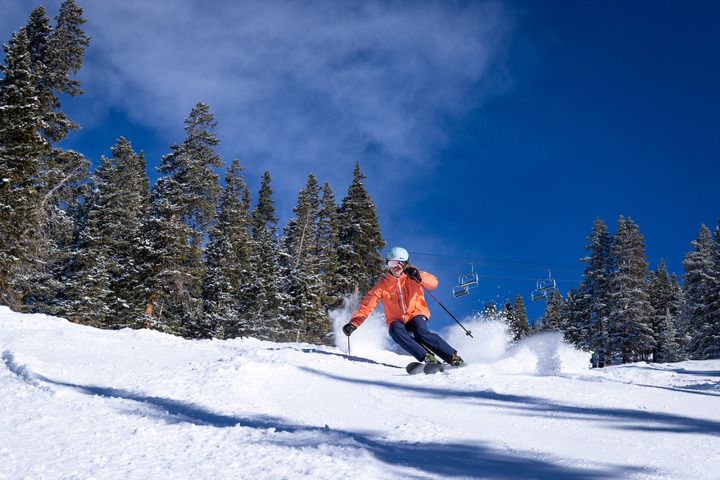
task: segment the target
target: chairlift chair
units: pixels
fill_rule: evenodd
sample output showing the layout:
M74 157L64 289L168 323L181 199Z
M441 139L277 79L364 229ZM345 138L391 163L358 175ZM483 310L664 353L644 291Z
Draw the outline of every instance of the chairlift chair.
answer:
M461 274L459 277L458 286L461 287L471 288L477 286L479 281L477 272L471 272L466 274Z
M533 301L537 301L542 300L548 298L548 291L533 290L532 295L531 293L532 299Z
M453 289L453 295L456 299L470 294L469 289L477 286L479 282L478 274L474 270L471 263L471 272L459 275L458 283Z
M556 287L556 282L551 276L550 270L548 270L548 279L537 279L537 287L532 293L532 298L535 302L549 297L551 291L553 291Z
M458 285L454 287L453 288L453 295L455 298L459 298L470 294L468 287Z

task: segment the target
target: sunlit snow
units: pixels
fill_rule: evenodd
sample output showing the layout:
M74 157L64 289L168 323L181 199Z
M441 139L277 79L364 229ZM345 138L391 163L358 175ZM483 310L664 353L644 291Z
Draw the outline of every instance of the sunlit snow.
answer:
M558 335L545 334L511 346L502 324L465 319L474 339L457 327L443 333L469 363L469 367L435 375L408 376L403 368L411 359L396 353L381 318L373 315L351 338L351 357L347 355L347 338L338 334L338 347L263 342L253 339L190 341L148 330L103 331L42 315L20 315L0 306L0 479L436 479L440 478L647 479L718 478L720 462L720 361L693 361L674 364L636 364L589 370L589 356L564 344ZM337 330L348 318L348 312L336 312L334 319Z

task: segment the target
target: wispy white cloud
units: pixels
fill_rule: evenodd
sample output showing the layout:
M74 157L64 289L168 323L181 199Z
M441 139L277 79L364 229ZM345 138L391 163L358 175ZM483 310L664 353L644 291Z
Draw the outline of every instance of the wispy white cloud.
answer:
M499 3L456 2L290 1L286 0L205 2L198 0L178 0L168 3L128 0L121 2L92 2L85 8L95 53L89 60L86 83L88 92L101 92L108 102L125 106L137 120L167 126L177 124L197 101L207 101L220 120L225 138L240 155L258 154L283 161L317 162L334 157L359 158L370 144L392 157L424 163L437 142L443 139L436 120L444 115L459 114L477 105L483 96L472 90L485 73L505 23Z
M382 159L384 168L394 165L428 166L445 141L443 122L478 106L486 93L480 86L489 74L488 68L508 29L508 15L501 3L473 1L274 0L254 1L175 0L160 2L143 0L105 1L78 1L89 21L84 28L93 38L81 75L84 89L99 113L104 109L121 109L134 121L160 132L181 132L182 121L199 100L208 103L217 117L226 160L238 156L250 169L280 171L277 176L295 174L303 181L312 170L322 179L349 175L355 161L371 156ZM50 16L56 15L58 0L46 2Z

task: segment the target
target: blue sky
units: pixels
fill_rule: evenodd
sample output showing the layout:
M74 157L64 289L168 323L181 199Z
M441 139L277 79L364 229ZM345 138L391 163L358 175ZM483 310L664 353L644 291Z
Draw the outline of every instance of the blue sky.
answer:
M256 197L262 172L270 170L280 222L284 225L310 172L332 186L338 202L346 195L356 160L367 176L365 184L376 205L386 241L410 250L420 268L436 273L441 282L436 297L460 319L482 308L489 299L501 304L521 293L531 318L541 317L543 304L529 299L536 280L551 271L563 294L580 280L586 239L597 216L614 232L619 216L631 217L643 233L652 269L663 257L670 271L682 275L681 261L703 223L714 230L720 213L718 180L720 171L720 64L719 3L707 0L689 2L657 1L411 1L171 0L166 2L81 0L92 41L79 76L86 94L62 101L65 112L84 127L63 143L97 163L123 135L146 154L151 176L171 145L183 141L183 122L196 102L207 102L219 123L220 153L227 164L237 157L245 168L245 179ZM6 43L39 2L3 0L0 40ZM450 294L459 274L472 269L481 275L479 286L458 300ZM439 327L453 322L430 299L431 309ZM57 14L60 0L43 1L51 19Z

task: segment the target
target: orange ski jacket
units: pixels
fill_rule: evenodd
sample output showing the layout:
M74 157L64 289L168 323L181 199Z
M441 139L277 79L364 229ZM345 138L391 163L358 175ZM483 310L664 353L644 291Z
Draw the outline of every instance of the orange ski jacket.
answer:
M382 277L363 299L356 313L352 317L349 322L359 327L378 305L382 300L386 322L388 326L394 321L406 322L418 315L423 315L429 318L430 314L424 297L423 286L428 289L435 289L438 284L437 278L426 272L419 272L423 280L421 284L403 274L398 279L389 273Z

